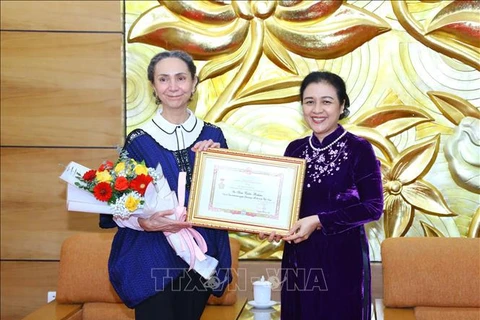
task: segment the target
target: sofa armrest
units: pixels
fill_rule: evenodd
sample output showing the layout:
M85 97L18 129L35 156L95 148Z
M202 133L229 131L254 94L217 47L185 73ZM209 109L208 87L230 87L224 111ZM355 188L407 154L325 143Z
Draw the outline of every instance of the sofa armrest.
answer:
M382 299L375 299L374 311L377 319L382 320L415 320L414 308L395 308L385 307Z
M82 308L82 304L61 304L56 302L58 301L54 300L46 305L45 305L26 316L21 320L67 320Z

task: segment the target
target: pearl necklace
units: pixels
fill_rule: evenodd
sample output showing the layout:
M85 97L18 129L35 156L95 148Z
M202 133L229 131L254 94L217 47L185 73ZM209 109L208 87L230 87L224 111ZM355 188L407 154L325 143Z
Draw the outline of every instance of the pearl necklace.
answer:
M310 135L309 141L310 147L314 150L318 152L324 151L325 150L331 147L341 139L347 132L348 131L344 131L340 136L331 143L328 145L322 148L317 148L313 146L312 139L313 135L313 133L311 137Z

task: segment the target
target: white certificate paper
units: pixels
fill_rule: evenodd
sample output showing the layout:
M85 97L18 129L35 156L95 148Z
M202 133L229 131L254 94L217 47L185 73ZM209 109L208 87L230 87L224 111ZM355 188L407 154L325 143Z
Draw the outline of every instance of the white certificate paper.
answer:
M232 167L216 165L214 169L214 174L212 184L212 191L209 203L209 209L214 211L223 212L227 212L233 214L243 214L253 217L257 216L268 217L278 217L280 202L277 200L281 197L284 178L284 173L267 173L260 171L255 171L248 167L241 169Z

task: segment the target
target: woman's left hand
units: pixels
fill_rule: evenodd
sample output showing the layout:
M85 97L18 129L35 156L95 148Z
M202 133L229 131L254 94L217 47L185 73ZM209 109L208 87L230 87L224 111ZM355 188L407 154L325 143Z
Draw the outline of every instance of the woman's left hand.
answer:
M196 152L199 151L204 151L208 149L209 148L219 148L221 143L215 142L214 141L210 139L208 140L199 141L192 147L192 151Z
M312 215L301 219L296 222L290 230L288 235L282 238L284 241L298 243L308 239L311 234L316 230L321 228L321 224L319 219L317 215Z

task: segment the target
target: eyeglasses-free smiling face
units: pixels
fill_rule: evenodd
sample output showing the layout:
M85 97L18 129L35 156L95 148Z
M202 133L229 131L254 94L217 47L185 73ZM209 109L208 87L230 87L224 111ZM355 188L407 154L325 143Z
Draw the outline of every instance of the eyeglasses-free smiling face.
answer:
M197 77L193 78L186 63L181 59L171 57L173 58L166 58L161 60L155 65L153 86L156 93L161 102L164 109L179 109L186 108L189 101L194 92L197 81Z
M338 125L338 120L344 109L344 101L340 102L335 87L326 82L321 82L317 83L310 83L305 89L303 93L302 107L304 118L306 122L312 130L315 135L320 141L335 130Z

